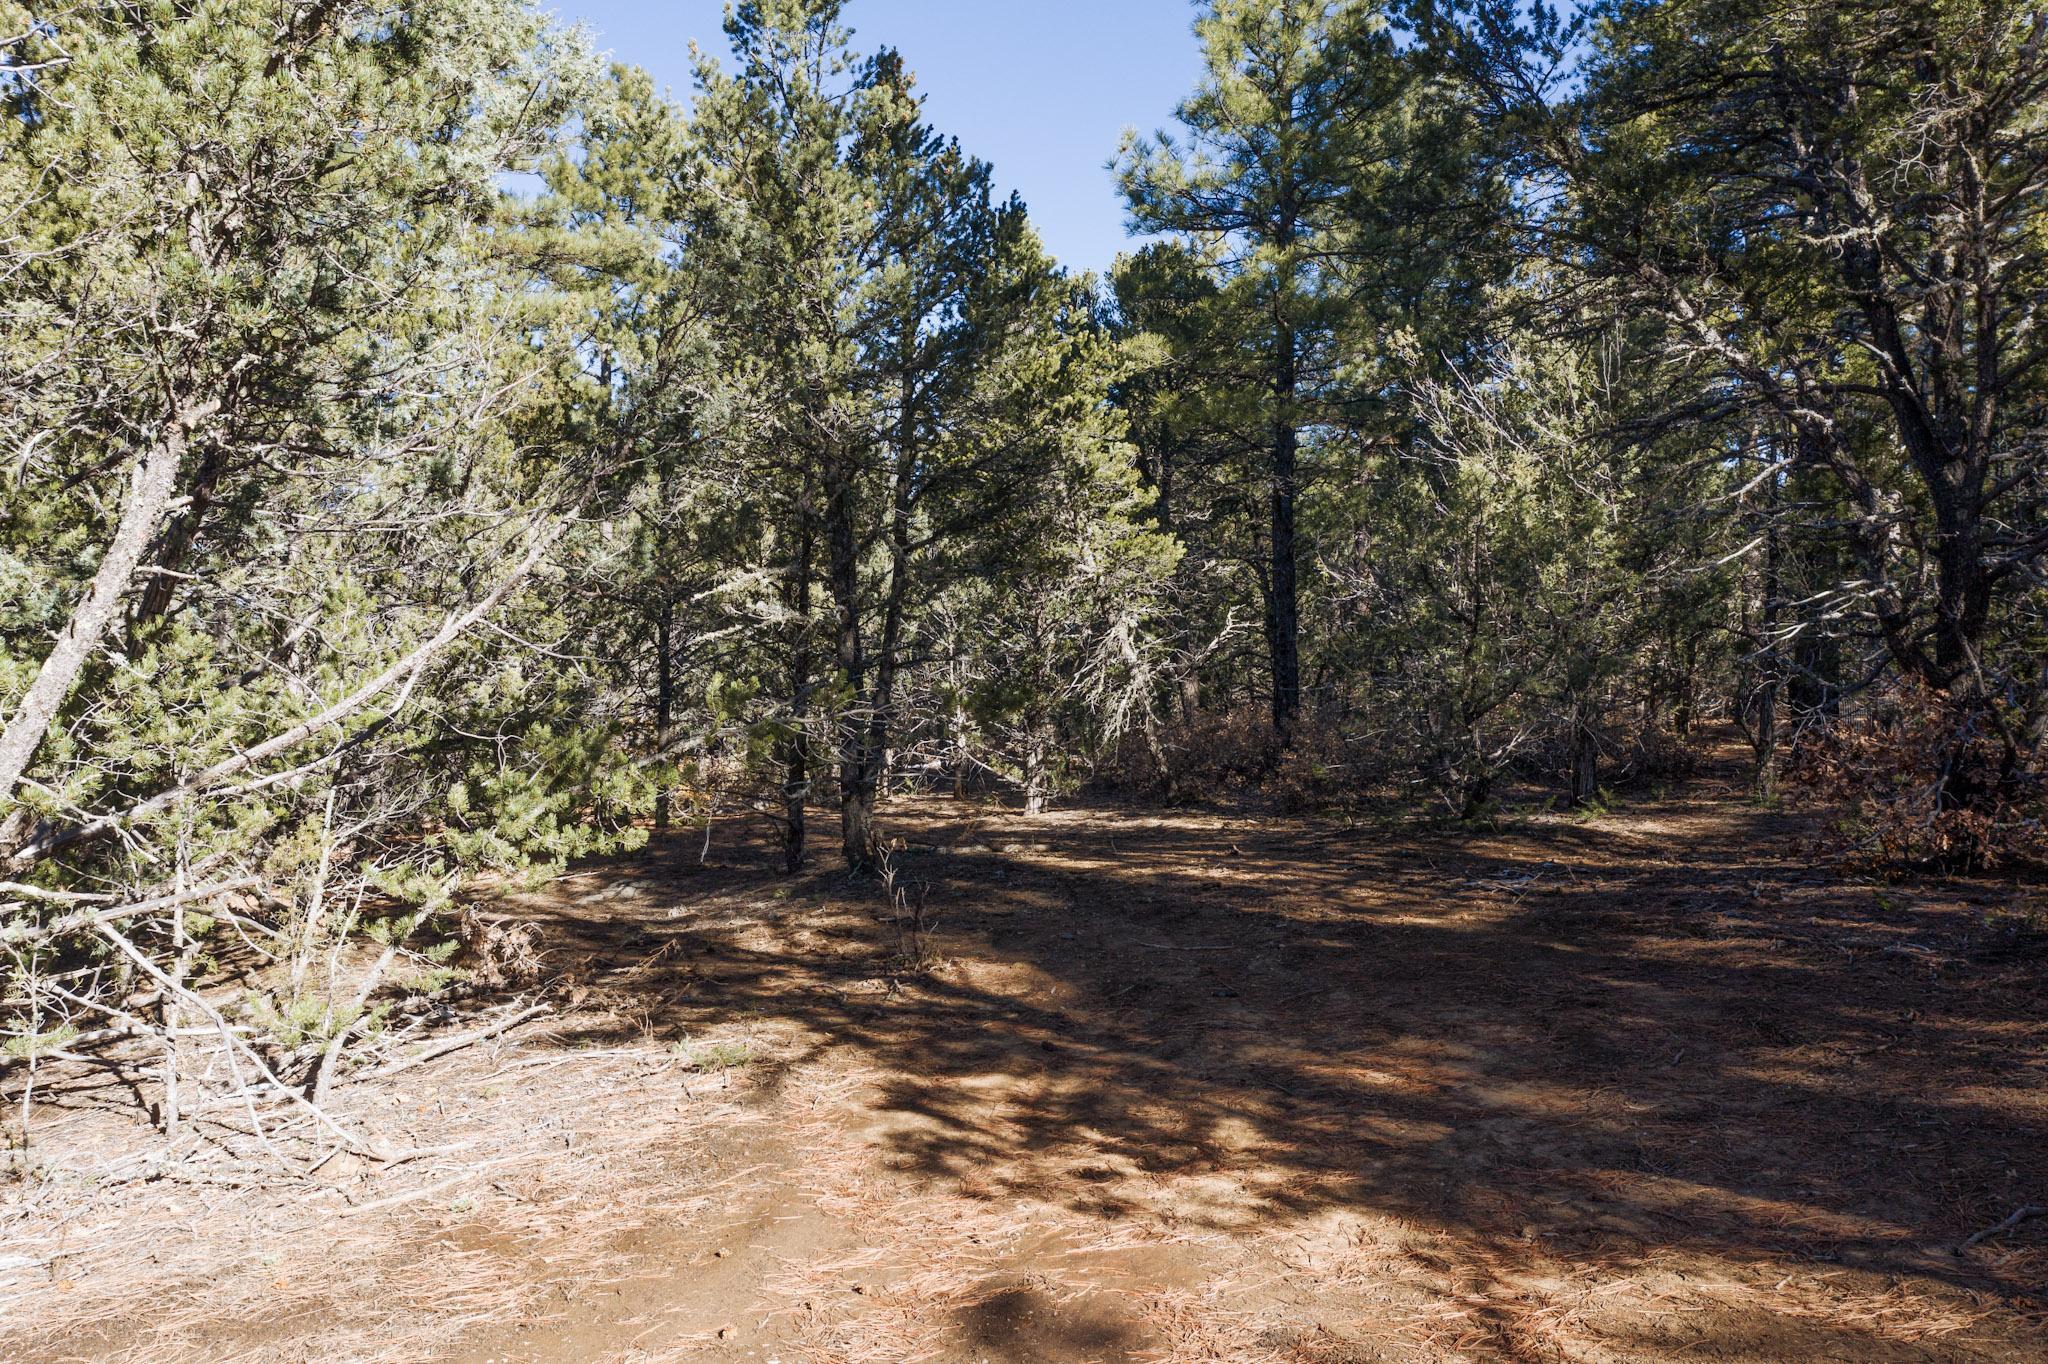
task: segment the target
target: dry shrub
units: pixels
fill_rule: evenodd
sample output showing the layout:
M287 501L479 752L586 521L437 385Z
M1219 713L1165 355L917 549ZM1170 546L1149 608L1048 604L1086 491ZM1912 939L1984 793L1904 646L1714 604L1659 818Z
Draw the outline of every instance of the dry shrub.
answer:
M1680 737L1660 725L1639 729L1624 746L1620 761L1624 771L1631 778L1658 781L1683 781L1698 775L1704 764L1705 750L1698 742Z
M1699 738L1681 737L1664 725L1638 723L1612 709L1596 729L1599 785L1620 790L1646 783L1676 783L1696 778L1707 766L1709 747ZM1550 789L1562 783L1571 763L1572 727L1561 707L1548 712L1538 712L1526 721L1522 737L1498 764L1498 773Z
M1304 812L1351 808L1366 800L1386 774L1377 748L1353 736L1332 717L1309 715L1301 719L1291 744L1283 747L1274 737L1270 712L1261 707L1242 707L1227 711L1205 712L1159 728L1149 739L1141 733L1127 736L1097 779L1112 790L1164 797L1173 804L1263 791L1285 811Z
M463 961L474 989L490 993L531 988L539 982L545 970L538 926L514 920L489 918L472 907L463 910L457 929L463 946Z
M1284 811L1299 813L1355 809L1377 790L1386 773L1374 747L1352 736L1331 719L1318 717L1303 720L1293 743L1277 760L1265 787Z
M1276 751L1269 716L1263 709L1246 707L1217 712L1201 712L1176 722L1161 724L1150 737L1139 731L1125 736L1113 760L1100 771L1099 780L1113 790L1164 796L1171 802L1198 800L1256 787L1272 768Z
M1798 745L1787 773L1789 781L1848 811L1837 851L1882 867L1981 870L2015 863L2048 863L2048 777L2038 745L2023 743L2024 725L2002 698L1964 699L1911 682L1898 682L1877 697L1864 713L1808 737Z

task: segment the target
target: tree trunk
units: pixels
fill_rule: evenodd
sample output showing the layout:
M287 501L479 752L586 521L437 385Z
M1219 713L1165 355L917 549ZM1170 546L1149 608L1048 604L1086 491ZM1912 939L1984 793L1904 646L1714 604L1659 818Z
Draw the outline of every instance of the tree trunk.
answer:
M137 465L122 516L95 575L0 735L0 809L6 806L82 670L114 620L156 528L172 498L194 425L218 411L218 401L185 406L171 416L159 438L146 450ZM10 817L7 824L19 826L23 821ZM0 829L0 843L11 841Z
M1294 334L1283 328L1282 356L1273 381L1276 407L1271 494L1271 531L1269 589L1267 596L1269 648L1272 672L1272 716L1275 735L1283 744L1292 742L1298 724L1300 705L1299 620L1296 517L1299 434L1294 424L1294 400L1298 379Z
M227 465L226 452L216 444L207 449L190 484L185 508L172 518L151 555L152 568L170 571L155 573L144 584L131 618L130 635L132 641L140 627L164 615L172 605L175 573L182 566L211 509Z
M1280 186L1272 239L1289 273L1279 289L1271 386L1273 403L1270 566L1267 597L1269 648L1272 672L1272 707L1275 736L1284 746L1293 743L1300 711L1299 614L1296 531L1299 437L1297 400L1300 383L1300 336L1287 311L1299 282L1300 266L1290 258L1300 234L1300 214L1294 182L1288 177Z
M1478 820L1485 812L1491 797L1493 781L1490 772L1480 771L1467 781L1459 819L1468 823Z
M1751 736L1754 756L1753 791L1758 800L1770 800L1775 794L1779 704L1783 670L1777 633L1781 615L1783 536L1778 521L1782 474L1771 476L1767 508L1766 547L1760 632L1763 642L1760 660L1760 675L1753 699Z
M874 762L870 751L873 716L865 711L874 700L867 693L867 661L861 627L857 472L844 455L833 465L826 488L827 504L828 580L836 611L836 660L842 697L835 725L837 734L843 857L850 871L865 872L872 867L876 854L873 825L875 799Z
M1767 672L1760 682L1754 697L1751 741L1754 755L1753 792L1758 800L1769 801L1776 794L1776 759L1779 735L1778 714L1779 685L1775 675Z
M1466 748L1470 768L1466 774L1460 819L1465 822L1475 821L1484 813L1493 791L1494 775L1487 759L1482 722L1469 721L1466 726Z
M880 636L873 659L873 694L864 695L868 662L861 633L857 473L850 463L840 465L828 513L831 525L833 589L840 613L838 659L849 698L856 709L841 722L841 794L843 850L849 870L871 870L880 846L873 822L890 756L894 698L908 602L917 451L915 375L906 369L901 380L895 456L890 488L889 571L882 593ZM905 324L904 345L914 350L916 323Z
M808 732L798 723L778 743L780 761L784 774L783 859L785 871L793 875L802 869L805 855L807 834L807 803L810 781Z
M841 810L843 855L848 869L855 872L865 872L872 869L876 858L877 843L874 824L876 797L873 788L864 785L842 786Z
M810 709L815 684L811 624L815 539L810 507L810 490L807 485L797 508L797 558L786 588L785 604L792 622L789 681L790 714L785 730L776 743L776 758L783 775L783 858L785 871L792 875L801 870L806 852L808 803L810 792Z
M1050 793L1050 723L1042 711L1034 710L1026 716L1027 736L1024 758L1024 813L1028 816L1038 816L1046 810Z
M875 686L860 777L870 819L893 761L891 745L894 722L894 700L907 611L911 569L916 451L914 386L906 376L901 397L903 411L891 491L890 564L884 593L882 628L875 659ZM864 836L864 845L872 851L877 845L872 828Z
M674 698L672 646L674 604L664 600L658 612L656 627L656 648L655 745L657 754L665 761L671 738ZM667 832L671 825L671 783L664 780L657 793L654 811L654 824L657 832Z
M971 760L969 717L965 706L956 700L952 712L953 740L955 752L953 795L956 800L965 798L967 778Z
M1569 798L1573 807L1584 808L1593 804L1598 795L1598 741L1590 702L1582 697L1573 704L1568 768Z
M1679 648L1679 664L1674 684L1674 699L1672 715L1672 733L1681 744L1691 739L1696 720L1698 657L1699 648L1697 636L1689 636Z

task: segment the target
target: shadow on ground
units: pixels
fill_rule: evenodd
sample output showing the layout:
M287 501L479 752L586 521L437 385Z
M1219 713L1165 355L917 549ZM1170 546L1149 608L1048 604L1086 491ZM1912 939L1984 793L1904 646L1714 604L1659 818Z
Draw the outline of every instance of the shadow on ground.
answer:
M1719 798L1634 808L1601 824L1539 823L1515 834L1405 837L1271 818L1083 808L1029 821L950 801L900 802L889 814L907 880L930 884L938 968L912 972L877 890L821 863L796 879L779 876L765 840L715 841L705 868L694 838L586 871L533 907L572 997L605 1006L568 1044L613 1044L623 1032L682 1040L740 1017L774 1024L792 1045L763 1062L791 1071L845 1048L872 1067L873 1149L912 1188L978 1201L1027 1200L1107 1223L1127 1219L1247 1237L1359 1214L1399 1259L1462 1305L1460 1347L1503 1358L1547 1358L1522 1290L1561 1279L1734 1285L1727 1310L1635 1315L1601 1329L1619 1358L2029 1358L2048 1281L2048 1225L2037 1221L1962 1254L1961 1241L2024 1204L2048 1202L2048 962L2039 940L1986 925L2028 888L1993 882L1900 888L1848 881L1806 855L1801 823ZM1030 1310L1029 1295L995 1297L966 1328L991 1359L1037 1360L1031 1334L1002 1315ZM1103 1340L1051 1358L1119 1357L1115 1322L1088 1322ZM1757 1305L1797 1279L1834 1283L1833 1295Z

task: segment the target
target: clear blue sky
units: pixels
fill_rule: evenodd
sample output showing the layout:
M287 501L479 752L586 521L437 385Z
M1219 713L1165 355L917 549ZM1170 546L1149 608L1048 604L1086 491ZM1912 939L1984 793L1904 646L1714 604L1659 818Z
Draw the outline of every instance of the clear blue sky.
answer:
M849 0L845 17L861 49L895 46L918 77L934 125L993 166L1000 188L1022 193L1049 248L1071 267L1102 270L1126 247L1122 203L1103 164L1113 156L1125 126L1148 131L1170 124L1173 108L1192 88L1202 69L1191 31L1195 10L1190 0ZM685 99L691 90L690 41L723 59L729 54L721 28L724 0L551 0L562 19L585 21L612 57L644 68Z

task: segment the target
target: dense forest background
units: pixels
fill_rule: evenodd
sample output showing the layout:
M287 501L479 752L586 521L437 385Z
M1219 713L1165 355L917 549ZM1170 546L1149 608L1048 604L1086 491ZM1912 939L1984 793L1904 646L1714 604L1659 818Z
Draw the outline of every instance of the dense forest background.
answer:
M1493 0L1215 0L1198 17L1208 72L1168 134L1128 139L1113 162L1144 245L1100 279L1063 270L975 156L926 123L905 55L854 45L840 0L749 0L729 10L730 58L705 57L686 105L519 0L0 4L0 919L8 1052L21 1060L140 1030L166 1054L161 1126L177 1127L182 1057L317 1099L322 1071L380 1026L382 985L445 970L457 897L481 878L542 879L581 856L736 819L772 821L788 868L829 855L864 873L889 861L879 804L891 792L1002 793L1032 812L1085 787L1170 803L1256 792L1293 810L1377 808L1482 822L1517 788L1593 808L1618 786L1683 776L1715 726L1736 725L1753 750L1756 798L1840 808L1839 853L1897 866L1989 866L2042 853L2047 709L2048 14L2001 0L1611 0L1576 14ZM193 986L237 942L275 963L236 1019Z

